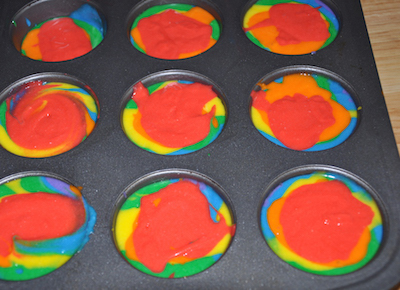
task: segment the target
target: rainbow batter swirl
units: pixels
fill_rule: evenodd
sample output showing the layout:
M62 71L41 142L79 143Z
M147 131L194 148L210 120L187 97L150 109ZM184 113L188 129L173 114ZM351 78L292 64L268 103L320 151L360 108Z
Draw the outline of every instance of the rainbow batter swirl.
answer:
M122 112L122 126L125 133L131 141L141 148L154 153L165 155L181 155L196 151L206 146L215 140L224 126L226 118L225 106L220 98L213 90L211 85L178 80L153 84L146 89L140 82L134 86L132 98L128 102Z
M10 152L20 156L37 158L57 155L65 152L79 145L93 130L98 117L98 109L97 102L91 94L86 90L71 84L56 82L52 82L32 81L25 84L14 94L0 104L0 145Z
M348 273L358 270L370 261L378 250L382 240L383 230L381 214L376 203L365 189L352 180L337 173L321 171L289 178L276 187L268 196L261 209L261 226L263 235L271 249L282 259L291 265L307 272L324 275L339 275Z
M301 151L317 151L329 149L342 143L352 134L356 127L358 120L358 109L350 94L337 82L322 75L301 73L287 75L277 79L268 84L262 83L257 84L257 88L252 91L251 117L254 125L264 137L276 144L283 147Z
M130 38L133 45L141 52L154 57L162 59L183 59L195 56L202 53L210 48L216 43L220 36L220 24L209 12L199 7L187 4L166 4L152 7L146 10L137 17L133 23L131 29Z
M92 207L86 202L78 188L56 178L45 176L26 176L0 184L0 279L14 281L33 279L50 273L64 264L87 243L92 232L96 219L96 214Z
M321 1L317 0L258 0L246 13L243 20L243 29L248 37L253 43L262 48L275 53L287 55L295 55L306 54L314 52L329 45L337 36L339 28L339 24L335 15L329 7Z
M115 242L119 251L130 264L139 270L150 275L165 278L178 278L193 275L208 268L221 258L227 249L235 231L234 221L229 208L214 189L204 183L189 179L167 179L142 187L127 198L117 213L114 231Z
M35 25L27 34L22 41L21 48L21 53L26 56L32 59L48 62L56 62L70 60L86 54L96 47L102 42L105 33L103 21L95 8L88 4L84 4L78 9L65 17L60 17L47 20Z

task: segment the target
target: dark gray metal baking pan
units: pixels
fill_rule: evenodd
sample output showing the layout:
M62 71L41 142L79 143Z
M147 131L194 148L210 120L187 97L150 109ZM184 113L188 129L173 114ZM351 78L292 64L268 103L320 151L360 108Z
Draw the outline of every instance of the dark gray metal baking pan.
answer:
M14 15L30 1L22 0L5 0L0 2L0 91L22 78L38 73L56 72L71 75L88 85L97 96L100 106L100 118L90 137L72 150L57 156L36 159L16 156L0 147L0 179L22 171L46 171L62 176L79 186L88 202L97 211L97 222L89 241L82 250L63 266L50 274L30 281L18 282L0 281L0 289L125 289L129 288L146 289L162 288L179 289L326 289L341 288L364 289L389 289L400 282L400 172L400 162L368 36L359 0L327 0L339 11L341 28L337 37L329 46L312 54L295 56L274 54L257 47L246 37L240 25L247 1L231 0L197 1L191 0L186 2L215 8L221 18L222 32L219 41L206 52L188 59L169 61L149 57L134 48L127 35L130 12L139 1L123 0L118 1L98 0L94 1L104 14L108 30L103 41L91 52L74 60L52 63L36 61L23 56L14 46L10 31ZM280 260L265 243L259 228L258 208L263 201L265 190L277 176L293 168L310 165L331 166L350 172L367 183L379 197L379 204L385 211L384 224L387 228L381 248L376 257L362 269L342 276L324 276L311 274L294 268ZM126 263L114 246L111 228L115 205L124 188L146 174L170 168L180 168L206 175L222 187L232 203L237 224L235 236L229 249L220 261L202 273L183 279L162 279L143 274ZM273 71L292 66L310 66L337 74L353 88L362 107L362 118L355 131L345 142L331 149L317 152L301 152L280 147L265 139L254 127L249 116L250 93L257 81ZM142 150L127 139L120 125L120 107L125 92L135 83L148 75L170 69L191 71L205 76L217 84L225 94L229 118L224 129L215 141L201 150L181 156L162 156ZM46 0L58 1L60 6L67 5L68 0ZM161 0L154 3L168 3Z

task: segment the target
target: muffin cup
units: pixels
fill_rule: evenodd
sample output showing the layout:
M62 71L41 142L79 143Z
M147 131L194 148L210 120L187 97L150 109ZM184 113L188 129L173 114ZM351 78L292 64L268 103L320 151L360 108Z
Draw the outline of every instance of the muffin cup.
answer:
M8 176L0 180L0 192L2 219L2 262L0 266L0 280L19 281L34 279L53 272L70 260L74 255L80 251L89 240L89 235L93 232L93 228L96 221L96 212L86 201L82 195L80 189L61 176L52 173L40 171L27 171ZM8 243L8 239L12 239L12 243L8 245L7 253L4 257L4 244ZM12 230L4 225L13 225ZM31 230L36 227L36 234ZM11 208L13 212L6 212ZM77 216L71 216L74 212ZM57 223L63 222L63 226ZM17 212L15 207L20 208Z
M331 44L338 37L341 27L341 14L337 7L330 0L285 1L263 0L250 0L243 9L241 20L243 30L249 40L254 44L263 49L273 53L284 55L295 55L313 54ZM324 20L328 26L329 35L325 41L308 39L318 32L314 31L307 36L304 31L294 31L301 21L305 21L306 16L312 15L312 8L308 11L299 11L289 16L288 11L274 13L274 17L280 16L284 18L280 20L274 18L271 22L270 11L271 8L277 4L289 5L300 4L305 4L319 11L324 16L319 18ZM269 25L263 27L269 29L261 33L256 30L263 26L259 26L265 17L260 15L268 13ZM313 27L304 28L305 31L314 29L318 25L314 24ZM277 36L267 39L265 35L276 35ZM254 33L250 27L256 28ZM252 21L251 17L259 19ZM293 27L288 27L284 25L293 25ZM280 43L286 39L287 43ZM306 46L299 46L306 42ZM282 36L281 42L277 40ZM276 27L275 30L270 27Z
M143 273L162 278L180 278L194 275L205 270L218 262L228 249L235 233L235 218L229 198L221 187L205 175L190 170L178 169L167 169L150 173L138 179L125 188L119 197L115 207L115 212L112 227L112 232L116 248L124 259L135 268ZM148 231L142 232L141 227L141 215L148 215L144 204L148 203L141 198L147 198L160 193L173 185L174 190L157 198L155 206L156 211L166 213L166 207L171 208L171 212L182 211L193 217L194 209L183 209L185 203L194 196L194 192L187 196L188 191L182 192L183 196L177 193L177 184L195 185L207 201L208 206L202 208L200 200L196 205L196 212L207 208L208 213L202 218L211 218L212 234L206 230L199 224L193 224L189 222L191 226L187 227L187 221L182 220L175 222L166 215L163 219L168 221L157 236L148 241L144 248L132 241L138 241L138 235L146 235ZM156 247L160 253L150 260L143 255L148 247ZM157 271L155 269L164 256L162 252L167 249L174 252ZM215 246L208 246L211 250L196 252L209 240L215 240ZM146 228L153 229L160 222L148 220ZM174 238L179 235L179 239L172 242L168 236L167 232L174 232ZM187 244L183 241L187 239L188 235L196 239ZM226 227L223 234L216 230L220 226ZM172 201L173 196L181 196L178 200ZM191 234L186 232L195 228L195 232ZM212 237L217 236L222 238L216 240ZM155 211L152 216L159 215ZM157 241L161 238L162 244ZM179 229L174 227L179 224ZM185 228L185 233L180 229ZM164 244L170 242L169 246ZM140 232L135 236L136 231ZM179 243L180 247L175 248ZM159 209L162 205L164 209Z
M385 246L385 238L389 233L389 229L387 213L378 193L366 182L354 174L337 167L322 165L303 165L289 170L279 175L270 183L265 192L265 196L259 210L260 228L263 236L271 250L284 261L297 269L314 274L332 276L347 274L356 271L375 272L385 265L385 258L379 254ZM336 182L335 189L323 189L320 185L318 195L336 193L335 197L328 197L332 202L327 208L325 203L308 209L307 214L314 216L313 212L323 208L325 212L319 213L315 219L307 223L307 230L302 217L298 214L305 208L310 207L312 200L307 200L300 203L300 195L318 200L318 196L310 193L312 186ZM345 248L344 244L351 238L347 236L353 233L347 231L347 227L355 225L361 218L363 213L371 215L370 219L366 224L362 235L353 235L358 242L348 249L352 253L347 256L341 252ZM339 190L344 185L354 198L352 208L340 207L336 202L343 201L350 202L346 195L339 195ZM302 242L296 245L291 236L292 229L283 227L282 219L289 218L293 227L297 229L297 240ZM286 207L289 200L293 203L295 199L297 203L296 209L290 213L290 218ZM326 234L326 227L330 228L329 238L322 240L314 239L320 234ZM310 236L314 237L313 250L303 245L310 245L308 240ZM340 251L335 245L334 236L343 241L341 242L336 241L336 245L340 245ZM353 213L345 211L349 209L354 210ZM343 258L332 258L341 255ZM288 223L284 220L286 227ZM354 232L358 231L353 227ZM296 200L292 195L296 195ZM274 216L279 213L279 217Z
M194 72L182 70L165 70L147 76L137 82L128 89L123 96L121 107L121 117L120 117L122 129L131 141L144 150L161 155L181 155L191 153L201 149L213 142L219 136L227 121L228 117L226 98L220 87L208 78L200 74ZM149 91L150 95L159 90L166 89L170 86L176 85L187 86L193 84L199 84L208 86L212 86L211 90L215 94L213 98L206 103L203 108L203 112L200 116L204 116L212 113L215 107L214 115L211 119L211 123L206 137L186 145L181 146L175 142L178 146L166 144L150 136L142 126L142 115L140 109L132 97L135 92L136 87L141 84ZM170 116L170 113L165 113L161 118ZM186 97L191 98L188 94ZM170 133L175 135L175 132Z
M49 72L45 73L39 73L25 77L15 82L0 93L1 116L0 127L0 133L2 137L0 141L0 145L8 151L14 154L25 157L34 158L40 158L58 155L70 150L77 146L89 136L94 129L99 117L99 105L97 97L90 87L75 77L66 74L55 72ZM13 117L15 113L11 113L10 108L14 111L18 104L29 94L33 94L25 110L21 112L19 123L24 124L32 121L31 127L33 136L32 142L40 142L41 136L48 142L45 147L29 144L32 148L28 148L13 139L10 135L11 132L6 121ZM61 119L61 112L66 111L65 102L57 103L58 99L42 99L52 95L56 96L60 95L63 99L68 98L71 110L80 114L68 115L71 123L84 118L85 128L81 129L83 138L77 136L75 141L70 141L71 135L64 134L65 127L60 123ZM52 143L57 138L64 135L66 139ZM21 130L23 134L30 134L17 126L16 129ZM47 112L47 115L36 115L40 112ZM19 136L18 132L13 132L14 136ZM31 108L30 106L36 106L36 111ZM47 111L46 106L53 106ZM56 130L61 130L59 135ZM37 125L42 129L37 129ZM35 126L33 122L37 122Z
M305 65L305 66L298 65L281 68L268 74L258 81L252 90L250 101L250 115L254 126L267 139L277 145L294 150L308 152L326 150L338 146L354 134L361 121L362 108L358 96L350 84L340 76L335 73L319 67ZM287 121L287 118L282 118L276 113L269 113L272 106L282 108L280 115L288 114L289 109L294 113L297 107L308 106L313 115L308 115L309 111L297 118L295 123ZM306 135L294 137L299 130L310 131L315 128L305 123L304 127L298 125L308 120L322 126L323 122L329 122L324 119L330 113L335 122L327 124L324 129L314 129L318 131L310 135L310 141L302 137ZM326 105L328 101L331 111L323 112L324 118L317 116L319 105L310 105L310 101L316 96L320 99L314 104L321 104L321 94ZM301 101L301 105L292 104L298 94L305 96L307 101ZM340 125L342 118L348 119L346 125ZM298 76L304 80L293 80L293 76ZM326 133L327 129L332 131L335 125L335 133ZM266 92L265 96L258 96L262 91ZM274 94L268 101L267 94ZM271 122L276 119L274 129ZM290 85L285 78L291 78ZM268 104L259 103L265 99ZM292 102L290 108L288 101ZM278 101L282 103L275 106ZM283 100L287 104L282 104ZM258 98L257 103L254 102Z
M65 17L77 10L85 4L95 10L90 12L96 11L100 19L92 20L96 22L96 26L104 39L107 29L106 19L104 14L96 2L81 0L62 1L56 0L36 0L29 3L23 7L13 16L9 31L12 42L15 48L21 53L21 46L24 39L28 32L36 26L41 23L48 20L60 17ZM92 50L99 44L97 40L95 44L92 41ZM71 60L69 59L59 60L62 61ZM82 56L82 54L76 57Z
M140 44L133 39L131 32L134 24L141 19L153 15L152 9L156 13L156 7L165 7L160 10L171 9L179 9L177 10L185 9L184 11L189 8L189 6L197 7L204 10L215 19L209 24L212 28L212 32L211 37L215 42L209 44L207 48L201 51L194 51L183 53L177 57L165 57L157 55L150 55L150 56L161 59L170 60L185 59L193 57L206 52L214 46L220 37L222 29L222 20L217 8L214 4L206 0L192 0L184 1L186 0L168 1L153 0L147 1L148 0L140 2L130 11L126 22L128 39L135 48L144 54L149 55L143 48L144 44ZM180 6L178 5L187 5L188 7ZM199 19L193 18L197 21ZM166 37L171 38L172 36Z

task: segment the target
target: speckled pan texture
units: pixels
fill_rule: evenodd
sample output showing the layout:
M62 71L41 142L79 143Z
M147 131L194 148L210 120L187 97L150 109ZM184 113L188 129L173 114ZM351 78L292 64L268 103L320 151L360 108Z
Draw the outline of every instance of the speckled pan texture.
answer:
M23 157L0 147L0 181L20 172L37 171L61 176L80 189L88 204L97 212L97 220L88 243L64 265L49 274L27 281L0 281L0 289L284 289L389 289L400 284L400 162L359 0L295 1L302 3L316 2L315 9L329 8L336 16L339 26L336 37L326 42L321 49L311 53L286 55L272 52L253 42L256 37L245 34L243 22L250 17L246 13L257 1L233 0L178 0L169 2L164 0L75 1L49 0L43 1L5 0L0 2L0 137L7 136L6 114L1 104L17 92L14 88L39 79L44 74L47 80L55 82L69 79L95 96L98 102L97 121L92 131L70 150L50 157ZM232 213L235 230L228 249L212 266L187 277L169 279L147 274L131 266L116 247L113 230L115 214L119 206L132 192L124 192L132 184L143 184L142 179L159 181L160 176L169 176L194 179L201 175L213 187L220 189ZM372 256L348 271L307 271L275 253L264 236L262 223L266 221L264 203L272 199L275 188L296 176L303 176L315 172L327 172L351 181L351 190L362 188L364 199L372 199L371 205L380 216L381 227L369 231L379 240ZM211 88L221 101L217 110L212 98L204 100L203 114L218 113L204 126L217 132L211 137L206 134L192 143L174 147L192 149L182 154L159 153L145 145L147 141L161 148L169 147L139 128L141 146L136 145L124 132L123 124L139 117L123 120L122 113L126 105L132 114L144 113L141 105L128 100L139 82L152 93L169 82L183 84L199 83ZM208 49L195 56L172 60L151 57L131 43L131 27L137 17L152 6L171 3L196 5L209 12L214 30L221 32ZM293 148L275 132L270 111L260 112L254 97L269 91L271 84L278 87L289 80L290 75L308 76L308 80L315 83L317 92L310 95L335 95L329 102L337 109L333 114L334 121L341 114L347 116L339 129L300 148ZM91 51L72 60L49 62L32 59L21 54L21 41L30 28L50 18L68 15L85 3L92 5L99 14L97 24L104 36ZM314 103L328 102L319 98ZM262 0L262 6L272 1Z

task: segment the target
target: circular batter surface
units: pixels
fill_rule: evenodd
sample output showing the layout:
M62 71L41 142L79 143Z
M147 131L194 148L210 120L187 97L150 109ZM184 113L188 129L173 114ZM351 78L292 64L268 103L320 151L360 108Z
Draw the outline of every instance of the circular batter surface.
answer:
M300 175L289 178L273 188L263 204L261 210L261 223L262 233L271 249L283 260L295 267L311 273L323 275L340 275L356 271L368 263L374 256L378 250L382 240L383 230L381 213L376 203L367 190L354 181L338 173L321 171L317 171L309 174Z
M60 82L46 82L38 80L28 82L18 87L16 92L10 96L0 104L0 145L10 152L19 156L35 158L47 157L57 155L65 152L79 145L93 130L98 118L98 106L97 101L89 92L82 88L71 84Z
M27 280L43 276L57 269L65 263L87 243L92 232L96 219L96 214L92 207L88 204L77 187L56 178L43 175L31 175L0 183L0 279L14 281Z
M259 0L248 9L245 14L242 25L247 37L255 44L262 48L275 53L287 55L298 55L311 53L323 48L330 44L337 36L339 28L338 20L332 10L325 4L321 1L317 0Z
M74 59L88 53L102 42L105 34L104 23L97 10L92 6L88 4L83 4L82 6L68 15L61 17L52 18L33 25L27 17L26 22L33 26L24 37L22 41L20 50L22 54L32 59L48 62L59 62Z
M354 131L358 122L358 108L349 92L338 82L325 76L313 73L295 73L280 77L269 83L259 83L251 93L252 101L250 111L253 124L264 137L276 144L283 147L301 151L318 151L332 148L344 142Z
M154 153L165 155L180 155L190 153L199 150L214 141L223 129L226 118L225 106L222 100L213 89L212 85L180 80L173 80L157 83L146 87L140 82L134 85L132 95L122 112L122 126L125 133L131 141L141 148Z
M208 268L218 261L228 248L235 231L235 225L230 209L217 192L210 185L191 179L184 178L182 179L165 179L137 189L127 198L116 213L114 229L114 237L117 248L125 259L134 267L147 274L164 278L177 278L191 276Z
M135 48L148 55L156 58L173 60L189 58L200 54L209 49L217 42L220 36L220 24L211 13L200 7L187 4L166 4L151 7L140 14L133 22L130 32L130 39Z

